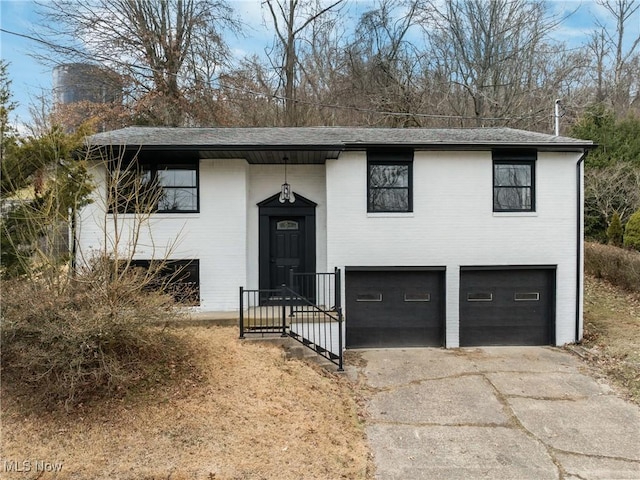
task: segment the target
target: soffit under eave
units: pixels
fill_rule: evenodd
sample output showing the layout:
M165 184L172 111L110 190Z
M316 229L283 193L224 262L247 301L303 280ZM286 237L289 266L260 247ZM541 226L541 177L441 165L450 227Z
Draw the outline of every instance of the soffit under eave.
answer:
M288 164L323 164L329 159L337 159L341 150L234 150L199 150L199 158L203 160L212 159L244 159L250 164L285 164L285 159Z
M391 150L396 149L412 149L418 151L490 151L496 149L534 149L547 152L572 152L583 153L596 147L597 145L585 142L567 143L503 143L438 144L416 144L386 143L348 144L343 147L335 146L331 148L275 148L267 146L263 149L253 147L249 149L239 148L210 149L206 148L191 148L183 146L165 146L143 147L129 146L125 148L128 152L143 151L147 154L159 153L163 157L182 153L186 156L193 155L203 160L212 159L244 159L250 164L282 164L286 161L290 164L323 164L330 159L337 159L343 151Z

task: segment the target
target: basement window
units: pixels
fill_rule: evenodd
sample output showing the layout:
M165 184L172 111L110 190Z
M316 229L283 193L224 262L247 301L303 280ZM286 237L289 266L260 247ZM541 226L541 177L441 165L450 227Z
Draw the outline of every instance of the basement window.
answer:
M131 266L135 268L140 268L151 272L153 277L149 279L147 287L150 290L160 290L173 296L177 303L190 306L196 306L200 304L199 265L199 259L192 260L135 260L131 261Z

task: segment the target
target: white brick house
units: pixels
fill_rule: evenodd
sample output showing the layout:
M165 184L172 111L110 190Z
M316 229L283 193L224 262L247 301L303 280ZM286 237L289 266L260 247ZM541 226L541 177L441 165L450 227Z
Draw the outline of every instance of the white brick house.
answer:
M140 241L135 257L141 260L164 257L193 263L192 275L199 285L199 311L237 311L239 286L269 288L284 281L289 268L317 273L341 268L348 347L414 345L467 346L471 345L564 344L582 338L582 161L592 142L510 129L393 129L320 127L308 128L202 128L194 129L133 127L95 135L88 142L95 147L121 149L126 159L135 159L145 174L158 180L166 192ZM96 201L80 213L78 245L84 256L105 248L105 227L108 167L95 163ZM279 202L285 176L296 200ZM133 214L119 214L123 228L133 219Z

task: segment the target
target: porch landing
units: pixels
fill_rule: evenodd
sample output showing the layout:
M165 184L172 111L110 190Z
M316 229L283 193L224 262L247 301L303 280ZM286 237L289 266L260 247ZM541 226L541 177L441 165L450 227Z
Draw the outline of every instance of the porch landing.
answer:
M229 311L219 312L205 311L203 312L190 312L187 314L185 319L171 322L171 325L176 326L237 326L238 324L239 315L237 311Z

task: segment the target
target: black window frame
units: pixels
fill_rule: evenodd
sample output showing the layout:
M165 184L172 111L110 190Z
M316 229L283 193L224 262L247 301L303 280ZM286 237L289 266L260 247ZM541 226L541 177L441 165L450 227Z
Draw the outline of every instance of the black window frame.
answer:
M195 209L156 209L156 213L199 213L200 208L199 181L199 161L192 161L186 162L182 162L164 162L151 165L151 175L152 181L157 182L158 180L158 172L170 170L185 170L189 171L193 170L195 173L195 185L188 186L173 186L159 185L164 190L195 189L196 202L195 203Z
M165 288L165 292L171 294L177 303L186 306L200 306L200 266L199 259L177 259L161 260L137 259L130 262L131 267L138 268L149 269L154 261L162 264L159 273L160 277L157 282L151 282L147 288L152 289L159 288L166 284L169 285L169 289ZM180 287L185 284L190 285L190 289L186 290ZM179 288L171 289L171 285L179 285ZM165 280L168 276L170 281L167 284Z
M533 150L515 151L499 151L492 151L492 196L493 212L497 213L520 212L524 213L531 212L536 212L536 173L537 151ZM526 166L530 167L530 185L497 185L496 168L499 165L503 165ZM529 189L530 206L525 205L520 208L501 208L496 201L498 191L503 191L509 189Z
M195 189L196 201L195 209L160 209L157 201L152 213L179 214L200 213L200 190L199 159L192 159L186 160L182 159L170 160L169 159L157 162L146 160L134 159L127 163L123 163L123 168L136 171L139 176L149 175L149 179L147 183L150 186L156 186L164 190L179 189ZM159 184L159 177L157 173L169 170L186 170L195 172L195 185L189 186L164 186ZM139 213L136 209L139 205L135 203L127 203L123 205L115 198L115 204L117 205L118 213L124 214ZM111 214L114 210L113 203L108 207ZM114 162L111 167L111 171L119 166Z
M403 151L383 151L367 152L367 213L413 213L413 169L414 151L401 150ZM372 166L404 166L408 167L408 171L407 186L399 187L384 187L372 186L371 181ZM372 204L372 190L407 190L407 209L392 209L384 208L376 209Z

